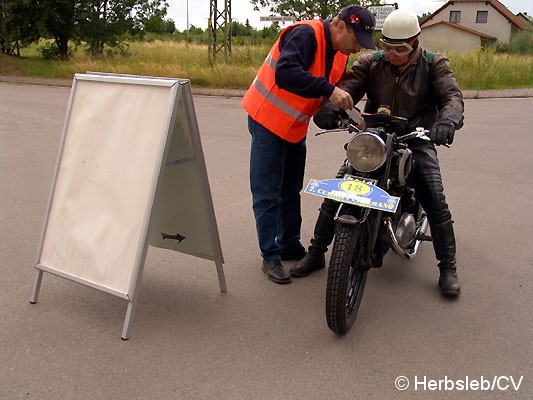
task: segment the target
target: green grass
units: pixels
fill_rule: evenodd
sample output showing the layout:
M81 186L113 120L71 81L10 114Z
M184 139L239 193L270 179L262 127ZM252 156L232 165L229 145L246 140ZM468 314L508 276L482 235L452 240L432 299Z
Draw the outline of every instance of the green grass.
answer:
M212 67L208 60L207 46L182 42L154 40L149 42L130 42L128 55L116 55L99 59L93 59L80 49L75 50L69 61L46 60L40 57L39 46L32 46L22 50L22 58L0 56L0 75L22 75L34 77L72 79L74 73L84 73L89 71L185 78L190 79L192 86L234 89L247 89L269 50L269 45L254 46L250 45L232 45L231 64L225 64L223 53ZM506 54L498 54L491 51L481 51L468 54L447 54L460 86L464 90L501 89L533 87L533 56Z
M475 90L490 89L529 88L533 87L533 56L529 56L512 54L497 54L490 51L483 50L475 53L463 55L450 55L449 58L460 86L464 89L471 89Z
M233 46L231 65L223 62L223 54L218 55L219 59L212 67L208 59L207 46L170 41L156 41L147 42L130 42L128 55L116 55L99 59L93 59L80 49L73 54L68 61L43 60L40 56L37 47L33 46L22 51L22 58L1 56L0 61L0 75L22 75L34 77L72 79L74 73L84 73L88 71L169 77L186 78L191 80L191 84L196 86L234 89L247 88L269 50L268 46L257 47L249 46Z

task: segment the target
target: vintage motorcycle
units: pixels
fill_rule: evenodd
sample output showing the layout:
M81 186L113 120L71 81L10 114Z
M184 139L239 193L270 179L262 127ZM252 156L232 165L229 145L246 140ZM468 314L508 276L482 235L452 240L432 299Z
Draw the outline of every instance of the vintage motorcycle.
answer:
M345 146L346 158L344 165L345 174L343 179L311 180L305 189L307 193L334 200L339 203L335 219L336 225L328 272L326 296L326 317L329 328L337 334L347 333L354 324L362 299L369 268L381 267L384 255L390 249L406 260L415 256L422 241L432 241L427 233L429 225L426 214L420 205L414 189L407 183L414 166L412 153L407 144L410 140L429 140L423 127L409 133L407 119L391 115L385 107L375 114L359 114L343 119L339 129L319 132L318 134L342 130L355 134ZM366 125L373 128L359 129L355 119L361 115Z

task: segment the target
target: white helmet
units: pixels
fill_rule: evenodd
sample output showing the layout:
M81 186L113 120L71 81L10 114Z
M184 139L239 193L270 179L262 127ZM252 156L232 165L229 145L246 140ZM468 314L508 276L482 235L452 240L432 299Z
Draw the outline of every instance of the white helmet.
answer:
M398 9L391 12L386 18L382 30L383 39L393 41L404 41L406 42L414 38L419 35L421 30L419 24L417 15L412 11L404 9Z

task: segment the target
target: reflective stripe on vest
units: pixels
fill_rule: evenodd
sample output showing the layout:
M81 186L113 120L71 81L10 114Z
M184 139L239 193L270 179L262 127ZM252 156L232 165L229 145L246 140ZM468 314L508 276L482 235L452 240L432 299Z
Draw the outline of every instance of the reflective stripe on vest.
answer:
M311 99L302 97L278 87L275 82L275 71L280 52L279 45L282 35L296 25L306 24L313 28L317 42L317 49L311 66L308 70L315 76L325 76L326 42L324 35L324 27L322 21L315 20L311 21L300 21L284 30L270 51L250 87L243 98L242 105L253 119L277 135L290 142L297 143L305 137L310 119L318 109L323 99ZM337 51L334 59L329 79L330 83L335 84L339 81L345 71L348 56Z
M275 94L262 84L256 76L252 84L255 88L264 98L286 114L298 121L304 122L308 122L312 116L301 112L300 111L278 97ZM271 55L269 54L266 61L275 71L275 66L276 62L273 61Z

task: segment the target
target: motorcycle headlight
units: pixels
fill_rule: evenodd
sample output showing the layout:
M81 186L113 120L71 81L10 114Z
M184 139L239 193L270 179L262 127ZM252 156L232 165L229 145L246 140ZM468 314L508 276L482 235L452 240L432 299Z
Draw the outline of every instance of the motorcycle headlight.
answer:
M357 170L363 172L371 172L382 166L386 159L386 149L385 144L381 138L373 133L363 132L362 133L356 134L348 144L346 149L347 157L351 165Z

